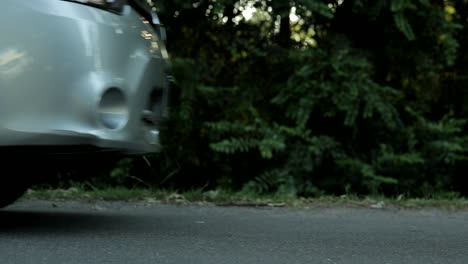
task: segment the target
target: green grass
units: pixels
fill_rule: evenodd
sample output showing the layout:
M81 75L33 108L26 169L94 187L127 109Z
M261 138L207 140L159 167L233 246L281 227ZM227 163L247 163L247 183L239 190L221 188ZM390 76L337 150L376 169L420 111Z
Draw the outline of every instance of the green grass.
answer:
M448 210L468 210L468 199L448 194L435 195L431 197L422 199L412 198L407 199L402 196L391 198L378 196L368 197L346 196L326 196L315 198L305 198L280 195L261 195L254 193L221 191L223 190L205 192L198 190L186 192L179 192L172 190L138 189L114 188L97 189L84 186L78 186L66 190L60 189L49 189L45 188L29 190L22 200L73 200L96 201L120 201L157 203L170 204L208 204L222 206L275 207L304 208L343 207L386 209L384 208L410 209L434 208Z

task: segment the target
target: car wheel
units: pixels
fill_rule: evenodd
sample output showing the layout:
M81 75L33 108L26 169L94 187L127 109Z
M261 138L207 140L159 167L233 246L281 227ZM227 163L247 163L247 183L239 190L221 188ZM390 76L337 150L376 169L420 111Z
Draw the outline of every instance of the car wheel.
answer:
M42 170L44 166L38 159L39 155L32 157L28 155L18 155L14 152L8 154L0 153L0 163L1 167L0 176L0 208L4 208L13 203L23 196L28 189L33 185L32 179L34 179L41 175Z
M4 177L0 182L0 208L3 208L13 203L25 194L26 190L31 186L27 181L23 181L21 177L16 177L16 175L12 175L4 174L9 176L7 177L15 177L12 179L8 179L10 178Z

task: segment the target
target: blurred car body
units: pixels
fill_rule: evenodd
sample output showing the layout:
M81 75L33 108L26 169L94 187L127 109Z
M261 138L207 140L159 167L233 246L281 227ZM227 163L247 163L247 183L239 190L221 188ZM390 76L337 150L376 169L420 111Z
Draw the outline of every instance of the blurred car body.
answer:
M159 148L159 128L161 119L166 115L169 89L168 56L165 45L165 32L152 6L143 0L2 0L0 11L0 147L7 157L15 153L22 155L52 153L92 153L141 154L157 152ZM8 180L4 176L0 185L0 206L9 203L25 190L25 184L17 187L19 180ZM18 189L9 195L7 189Z

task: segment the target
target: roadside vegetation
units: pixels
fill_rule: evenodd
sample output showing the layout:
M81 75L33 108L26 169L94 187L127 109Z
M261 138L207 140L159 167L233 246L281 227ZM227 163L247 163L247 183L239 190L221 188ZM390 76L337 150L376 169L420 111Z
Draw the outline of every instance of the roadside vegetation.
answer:
M127 202L149 204L191 205L214 206L255 207L271 208L311 209L334 207L388 209L434 209L452 211L468 211L468 199L464 198L452 193L440 194L422 198L407 198L402 195L397 197L369 196L361 197L356 195L326 196L311 198L287 196L276 194L263 194L214 190L210 191L196 190L182 192L175 190L165 190L146 188L139 188L131 189L122 187L90 189L86 186L77 186L66 189L44 188L30 190L21 199L29 201L39 200L56 201L88 201L93 203L98 202Z
M82 191L71 192L72 197L95 196L104 199L137 199L151 197L157 200L168 199L172 192L155 190L177 190L187 201L211 201L205 194L223 190L213 201L253 201L257 199L283 203L322 201L339 202L343 201L367 203L365 197L388 197L378 200L386 203L412 205L439 203L465 207L468 193L468 1L388 0L295 0L289 1L233 0L157 1L156 6L168 32L167 46L170 52L174 78L170 118L164 122L162 130L163 152L154 155L124 159L108 172L98 175L62 174L49 188L68 190L68 194L57 191L39 191L33 197L68 197L71 187L90 185Z

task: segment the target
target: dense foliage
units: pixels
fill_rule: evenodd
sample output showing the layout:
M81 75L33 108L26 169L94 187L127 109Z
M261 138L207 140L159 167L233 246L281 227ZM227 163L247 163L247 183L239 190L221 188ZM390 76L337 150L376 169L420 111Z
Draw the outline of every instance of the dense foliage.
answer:
M141 182L159 187L190 188L218 188L243 189L260 192L280 192L293 195L307 195L355 193L360 194L377 193L420 196L441 192L468 194L467 175L468 143L466 119L468 112L468 68L468 1L392 0L267 0L172 0L155 3L168 31L168 48L171 55L175 79L171 117L164 125L163 138L164 150L155 156L126 160L111 174L118 184L131 184Z

